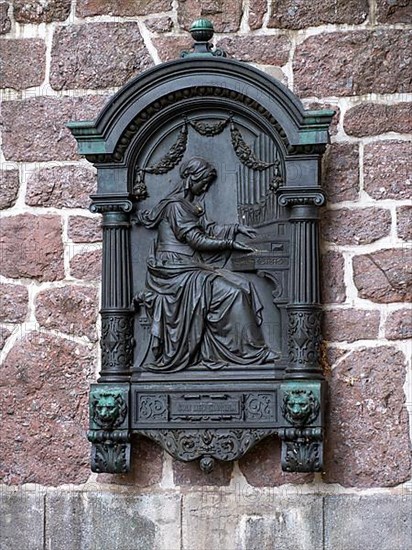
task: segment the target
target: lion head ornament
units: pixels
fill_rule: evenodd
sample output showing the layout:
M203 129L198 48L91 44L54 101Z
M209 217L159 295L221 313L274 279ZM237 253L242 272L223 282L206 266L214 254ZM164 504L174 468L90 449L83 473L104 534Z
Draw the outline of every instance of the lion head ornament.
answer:
M313 422L319 414L320 406L319 400L315 396L312 391L305 389L293 389L285 392L283 399L282 412L285 419L291 424L299 427Z
M104 429L112 429L121 425L126 417L127 410L127 406L122 396L118 393L102 392L92 393L91 404L91 417L97 425Z

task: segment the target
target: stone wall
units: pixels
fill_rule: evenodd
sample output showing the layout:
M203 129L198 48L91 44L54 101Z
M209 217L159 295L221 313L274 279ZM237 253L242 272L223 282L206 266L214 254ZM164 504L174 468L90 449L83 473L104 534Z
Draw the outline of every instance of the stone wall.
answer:
M412 409L411 215L412 131L412 3L407 0L207 0L18 0L0 3L0 78L1 94L0 209L0 386L1 390L0 495L3 503L0 548L152 548L170 550L247 548L350 549L355 548L406 549L412 538L411 448L408 415ZM323 181L330 201L323 213L323 283L325 352L330 392L325 474L309 475L281 473L278 441L269 437L235 465L222 464L207 476L194 465L177 463L147 439L135 440L133 471L126 476L92 475L89 469L89 447L86 439L88 386L98 372L98 285L101 245L99 218L88 211L89 195L95 189L95 175L89 164L77 156L75 142L64 125L66 121L93 118L111 94L143 69L173 58L190 45L187 27L200 14L215 22L215 42L235 58L252 63L288 85L309 108L330 107L336 110L331 142L324 160Z

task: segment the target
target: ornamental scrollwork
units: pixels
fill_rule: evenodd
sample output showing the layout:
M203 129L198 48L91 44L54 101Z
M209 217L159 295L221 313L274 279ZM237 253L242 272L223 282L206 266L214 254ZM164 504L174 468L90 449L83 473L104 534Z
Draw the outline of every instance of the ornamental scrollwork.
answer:
M104 200L91 197L93 201L90 207L90 211L93 213L100 213L102 214L108 212L123 212L127 213L132 211L133 204L130 200L114 198L108 195Z
M305 425L310 424L316 420L319 414L320 409L320 405L319 401L312 391L307 389L302 388L300 389L293 389L284 392L282 407L282 412L283 416L288 422L294 426L301 427Z
M149 422L155 422L161 420L167 420L168 414L167 395L157 394L151 395L139 395L138 404L138 414L139 420Z
M102 315L102 333L100 342L102 353L102 370L109 370L120 365L130 366L132 362L134 342L133 333L133 323L131 318L127 316L117 315L112 315L108 316Z
M308 192L300 191L289 191L285 188L282 193L279 197L279 204L286 207L291 206L302 206L306 205L323 206L326 200L323 192L321 191Z
M245 397L244 412L246 420L273 420L275 415L275 399L273 394L250 394Z
M138 430L142 434L159 443L169 454L178 459L186 462L201 459L201 466L204 471L210 471L214 464L209 459L211 458L226 461L236 460L245 454L251 447L264 438L277 432L277 429L225 429L174 429Z
M321 311L317 310L313 311L300 311L302 310L292 311L289 310L288 315L289 358L291 363L297 364L301 364L317 365L319 361L321 338Z

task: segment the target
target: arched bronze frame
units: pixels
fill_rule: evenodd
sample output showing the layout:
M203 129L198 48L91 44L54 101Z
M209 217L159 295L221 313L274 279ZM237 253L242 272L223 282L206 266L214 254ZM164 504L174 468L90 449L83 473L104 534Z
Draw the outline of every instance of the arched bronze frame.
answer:
M318 216L325 199L320 183L320 162L327 143L332 111L305 111L299 100L282 84L253 67L215 55L209 46L198 42L193 55L152 68L128 83L109 101L95 122L72 122L68 125L78 142L80 153L98 169L98 191L92 198L92 210L103 215L102 324L102 367L99 382L91 386L89 439L92 443L92 471L115 473L126 472L130 464L130 435L138 432L155 440L176 458L186 461L198 459L203 470L210 471L214 460L236 460L262 438L275 433L282 439L282 468L287 471L318 471L322 469L325 393L325 383L320 364L320 322ZM279 157L272 187L274 200L284 213L287 236L287 247L274 236L273 254L261 259L260 274L273 282L273 302L281 307L284 320L282 327L283 355L273 369L253 375L244 369L223 375L211 375L201 381L195 377L138 377L133 374L134 355L141 342L135 342L133 323L135 316L132 306L134 269L140 269L133 260L131 219L138 204L147 194L145 175L160 169L146 163L142 150L159 128L166 128L171 121L181 128L177 145L162 161L162 171L170 170L180 161L188 125L201 133L222 131L219 126L231 125L232 143L241 162L252 168L259 161L245 145L239 128L243 121L261 129L276 145ZM214 124L202 126L202 113L213 113Z

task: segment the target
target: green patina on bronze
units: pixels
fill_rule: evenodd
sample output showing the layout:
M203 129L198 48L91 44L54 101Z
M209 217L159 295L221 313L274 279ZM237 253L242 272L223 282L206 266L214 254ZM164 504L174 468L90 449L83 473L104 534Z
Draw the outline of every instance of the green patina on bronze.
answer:
M106 104L96 121L69 122L68 126L78 143L80 153L97 168L98 186L91 209L103 216L103 246L101 371L98 383L91 386L89 439L92 444L92 471L124 474L130 467L131 434L142 434L157 442L170 454L183 462L198 460L201 468L208 473L216 460L237 460L262 439L276 433L282 440L282 468L286 471L322 471L325 383L320 363L321 317L319 282L319 209L326 201L320 182L319 165L329 139L328 130L334 111L306 111L298 98L277 80L251 66L226 58L224 51L212 48L213 24L200 18L189 28L194 42L192 49L182 54L182 59L156 66L130 81ZM266 316L268 325L277 327L270 343L260 327ZM231 334L243 320L249 331ZM212 203L208 211L197 202L201 198ZM223 208L224 225L219 226L218 209ZM218 185L218 200L212 197Z

